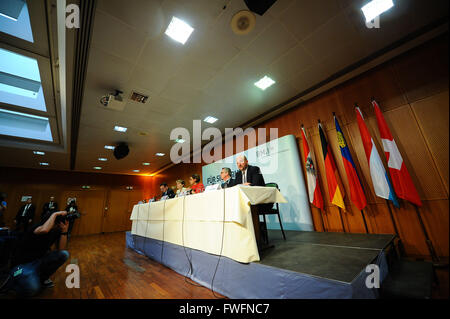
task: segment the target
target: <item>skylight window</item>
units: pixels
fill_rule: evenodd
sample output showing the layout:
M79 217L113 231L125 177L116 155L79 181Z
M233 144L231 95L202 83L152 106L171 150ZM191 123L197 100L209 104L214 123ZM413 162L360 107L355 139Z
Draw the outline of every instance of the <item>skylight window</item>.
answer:
M48 118L22 113L1 109L0 110L0 134L5 135L33 139L47 141L53 141L49 120Z
M2 32L27 41L30 42L34 42L31 26L29 13L26 1L24 0L9 0L7 1L0 1L0 32Z
M46 107L40 75L38 63L36 59L22 55L0 48L0 102L12 105L16 105L36 110L46 111Z
M176 41L182 43L183 45L187 41L191 34L194 30L192 27L182 20L179 19L175 17L173 17L168 27L165 32L165 34L169 36Z

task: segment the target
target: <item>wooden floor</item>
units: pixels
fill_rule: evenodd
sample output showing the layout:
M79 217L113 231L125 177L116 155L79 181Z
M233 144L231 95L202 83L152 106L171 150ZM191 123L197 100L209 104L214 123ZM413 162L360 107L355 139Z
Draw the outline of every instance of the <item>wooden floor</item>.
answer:
M72 237L67 248L71 255L66 263L51 277L56 287L46 289L35 298L78 298L109 299L113 298L128 299L212 299L216 298L211 290L203 287L196 287L186 282L184 277L172 270L141 255L130 249L126 248L124 232L97 235ZM65 272L66 265L71 263L78 264L80 269L80 288L67 288L65 284L66 277L70 274ZM215 292L216 297L223 298L220 294Z

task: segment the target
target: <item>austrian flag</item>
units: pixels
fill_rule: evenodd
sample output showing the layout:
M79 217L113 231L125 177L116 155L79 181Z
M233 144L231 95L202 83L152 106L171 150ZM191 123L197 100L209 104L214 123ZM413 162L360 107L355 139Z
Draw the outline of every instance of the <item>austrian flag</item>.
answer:
M323 209L323 200L320 188L319 186L317 174L314 163L314 153L312 149L310 150L308 142L306 138L306 133L304 129L303 125L301 126L302 136L302 143L304 154L304 162L306 167L307 179L307 183L310 203L318 208Z
M374 108L382 143L388 164L389 172L391 176L393 185L396 193L399 198L402 198L411 202L418 206L422 205L420 198L408 171L404 163L401 155L379 107L376 101L372 99L372 104Z

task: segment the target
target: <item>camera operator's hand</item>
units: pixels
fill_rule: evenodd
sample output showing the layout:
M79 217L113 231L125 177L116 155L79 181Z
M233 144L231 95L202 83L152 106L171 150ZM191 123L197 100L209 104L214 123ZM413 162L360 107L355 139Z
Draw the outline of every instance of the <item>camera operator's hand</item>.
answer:
M56 216L62 215L61 216L67 215L67 211L57 211L59 212L56 212L51 216L55 216L56 219Z
M56 212L50 216L44 224L38 227L34 230L34 233L37 234L47 233L54 227L56 218L61 215L63 216L67 214L67 212L65 211L58 211L60 212Z

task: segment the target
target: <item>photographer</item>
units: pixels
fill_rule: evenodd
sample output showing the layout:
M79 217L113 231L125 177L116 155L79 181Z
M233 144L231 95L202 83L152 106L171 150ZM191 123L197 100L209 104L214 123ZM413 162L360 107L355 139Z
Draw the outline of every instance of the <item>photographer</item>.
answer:
M75 217L76 218L70 218L69 220L68 237L70 238L71 233L74 223L75 219L76 219L80 217L80 213L78 212L78 208L76 204L76 199L74 198L69 198L68 200L68 204L65 210L67 213Z
M14 290L20 297L31 297L38 293L42 288L54 286L53 282L48 278L61 266L65 263L69 256L68 251L62 249L66 248L67 238L67 234L69 223L65 218L68 213L65 211L61 211L51 214L49 212L43 222L34 226L27 232L23 236L18 244L12 260L12 268L10 272L10 278L6 288ZM55 243L56 250L50 250Z

